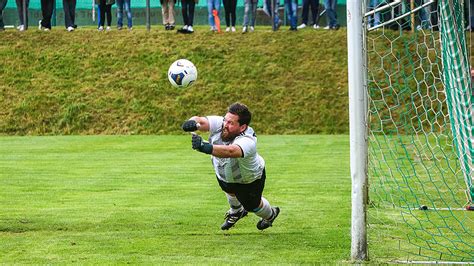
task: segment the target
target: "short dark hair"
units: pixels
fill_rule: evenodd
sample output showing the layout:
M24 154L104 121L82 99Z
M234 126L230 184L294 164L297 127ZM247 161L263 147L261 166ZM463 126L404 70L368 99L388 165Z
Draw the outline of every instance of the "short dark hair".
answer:
M233 115L238 115L239 117L238 121L240 125L245 125L243 124L249 125L251 121L251 113L246 105L238 102L236 102L229 106L228 111L228 113L235 114Z

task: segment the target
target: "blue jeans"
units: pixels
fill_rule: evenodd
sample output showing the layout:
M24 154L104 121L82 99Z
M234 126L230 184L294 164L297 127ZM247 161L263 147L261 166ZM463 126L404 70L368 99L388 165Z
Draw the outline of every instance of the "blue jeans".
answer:
M209 23L211 27L215 27L215 21L213 16L213 12L212 12L215 8L217 11L219 16L220 4L220 0L207 0L208 8L208 17Z
M287 16L288 21L290 21L290 27L292 28L296 28L297 26L297 12L298 8L297 4L297 0L285 0L285 5Z
M118 27L122 27L123 25L123 12L125 9L125 12L127 16L128 28L132 28L132 16L130 2L132 0L118 0L116 1L117 5L117 23Z
M338 26L336 10L337 4L337 0L325 0L325 7L328 20L328 26L332 28Z
M253 0L245 0L244 18L244 22L243 25L245 26L249 26L249 25L253 27L255 26L256 15L257 7L258 2ZM251 19L249 19L249 11L251 15Z
M381 17L380 12L377 12L375 13L369 17L369 25L373 27L373 26L377 26L379 25L381 21L380 19ZM381 1L382 0L370 0L369 5L369 11L371 11L377 8L379 5Z
M266 8L266 10L264 10L267 15L272 16L273 13L273 21L274 25L273 26L273 30L277 30L279 27L280 21L278 12L279 4L279 0L265 0ZM273 1L274 8L273 12L271 12L272 3Z

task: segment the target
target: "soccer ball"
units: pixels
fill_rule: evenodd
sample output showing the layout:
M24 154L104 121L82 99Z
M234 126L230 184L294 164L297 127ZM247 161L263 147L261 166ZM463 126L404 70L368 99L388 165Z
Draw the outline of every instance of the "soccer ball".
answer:
M179 59L171 64L168 71L168 78L173 87L179 88L183 88L192 85L197 78L197 69L191 61L184 59Z

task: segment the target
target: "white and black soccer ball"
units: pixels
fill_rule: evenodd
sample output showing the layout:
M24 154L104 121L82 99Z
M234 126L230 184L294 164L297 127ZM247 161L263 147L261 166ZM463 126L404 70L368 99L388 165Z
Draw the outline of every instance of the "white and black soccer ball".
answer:
M194 64L190 61L186 59L179 59L172 63L168 71L168 78L173 87L179 88L183 88L187 87L191 85L196 81L197 77L197 70Z

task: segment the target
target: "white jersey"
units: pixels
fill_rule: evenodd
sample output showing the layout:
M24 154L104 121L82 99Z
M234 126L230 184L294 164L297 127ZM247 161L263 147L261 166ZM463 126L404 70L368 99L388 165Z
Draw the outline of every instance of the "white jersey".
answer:
M222 145L229 145L233 144L237 145L241 148L243 155L241 158L221 158L212 156L212 161L217 177L221 180L228 183L238 183L247 184L261 178L265 164L264 160L257 152L256 146L257 142L256 134L253 129L249 127L232 141L224 142L221 137L221 133L223 129L223 125L224 117L220 116L207 116L209 123L209 130L210 134L209 139L209 144Z

